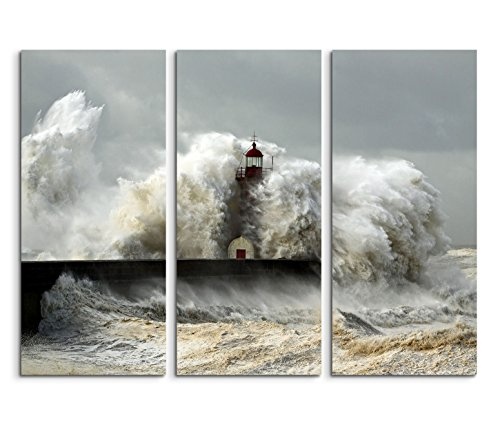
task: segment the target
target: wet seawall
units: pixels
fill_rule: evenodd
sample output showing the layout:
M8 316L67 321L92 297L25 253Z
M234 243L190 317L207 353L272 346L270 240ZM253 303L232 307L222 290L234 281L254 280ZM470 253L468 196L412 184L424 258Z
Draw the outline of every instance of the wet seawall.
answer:
M319 278L321 273L321 265L319 261L279 259L281 260L259 259L235 260L230 259L220 260L192 259L177 261L177 277L186 280L194 281L200 278L217 277L229 277L250 278L260 276L287 275Z
M49 291L62 273L67 273L79 278L86 278L96 281L103 281L115 291L126 297L138 285L147 285L152 281L161 279L165 282L166 270L166 260L101 260L99 261L25 261L21 263L21 293L22 315L21 320L23 332L36 332L41 318L40 302L44 292ZM237 282L244 285L255 282L264 276L268 278L279 278L286 281L287 277L298 279L304 279L316 286L320 286L321 263L317 261L299 260L209 260L192 259L177 261L177 277L191 284L202 284L212 277L222 282Z

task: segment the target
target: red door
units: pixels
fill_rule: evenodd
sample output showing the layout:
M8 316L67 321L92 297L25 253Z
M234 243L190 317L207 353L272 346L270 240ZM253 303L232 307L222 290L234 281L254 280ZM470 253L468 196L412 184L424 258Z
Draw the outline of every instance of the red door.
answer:
M239 259L245 259L246 257L246 250L244 249L237 249L236 252L236 258Z

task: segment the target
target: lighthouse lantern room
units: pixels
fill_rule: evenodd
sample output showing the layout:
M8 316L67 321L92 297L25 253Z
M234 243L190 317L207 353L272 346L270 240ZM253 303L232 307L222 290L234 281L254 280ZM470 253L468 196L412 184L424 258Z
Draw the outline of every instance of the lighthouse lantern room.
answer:
M248 150L245 154L245 167L238 167L236 171L236 181L243 181L248 178L261 178L263 174L263 155L261 151L256 148L257 137L254 133L251 139L252 144L252 148Z

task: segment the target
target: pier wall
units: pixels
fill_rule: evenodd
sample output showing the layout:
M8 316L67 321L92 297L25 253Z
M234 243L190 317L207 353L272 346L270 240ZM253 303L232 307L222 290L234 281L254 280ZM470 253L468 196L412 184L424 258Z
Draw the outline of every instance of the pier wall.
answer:
M321 265L318 261L296 260L273 260L255 259L237 260L232 259L222 260L215 260L194 259L190 260L177 260L177 276L181 278L198 277L235 276L242 276L247 275L251 276L281 274L287 274L301 276L320 276L321 272Z
M51 288L62 273L70 273L77 277L82 278L86 277L95 281L104 281L116 291L126 296L136 285L148 285L152 280L163 279L162 285L165 286L166 266L165 260L103 260L99 261L27 261L21 262L21 324L23 332L36 332L41 318L40 303L43 293ZM209 260L194 259L190 260L177 260L177 278L193 283L203 282L205 278L221 277L227 280L236 279L241 283L245 282L252 283L260 276L283 276L306 277L320 285L321 264L316 261L276 260L249 259L245 260Z
M104 281L116 290L126 295L134 285L156 279L165 279L166 268L165 260L103 260L99 261L21 261L21 323L22 331L36 332L41 318L40 303L43 293L51 288L62 273L68 273L80 278L88 278L95 281Z

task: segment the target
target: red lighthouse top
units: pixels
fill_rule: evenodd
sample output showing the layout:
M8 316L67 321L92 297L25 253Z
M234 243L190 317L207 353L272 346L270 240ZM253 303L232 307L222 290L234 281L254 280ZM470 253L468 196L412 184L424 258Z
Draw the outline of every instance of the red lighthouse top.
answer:
M245 154L245 168L239 167L236 172L236 180L242 181L248 178L255 178L253 177L261 178L263 174L263 155L261 151L256 148L257 136L256 138L255 131L250 140L252 141L252 148L248 150Z
M247 157L263 157L263 156L262 152L257 149L256 148L256 137L254 132L254 135L251 140L252 140L252 149L251 149L244 155Z

